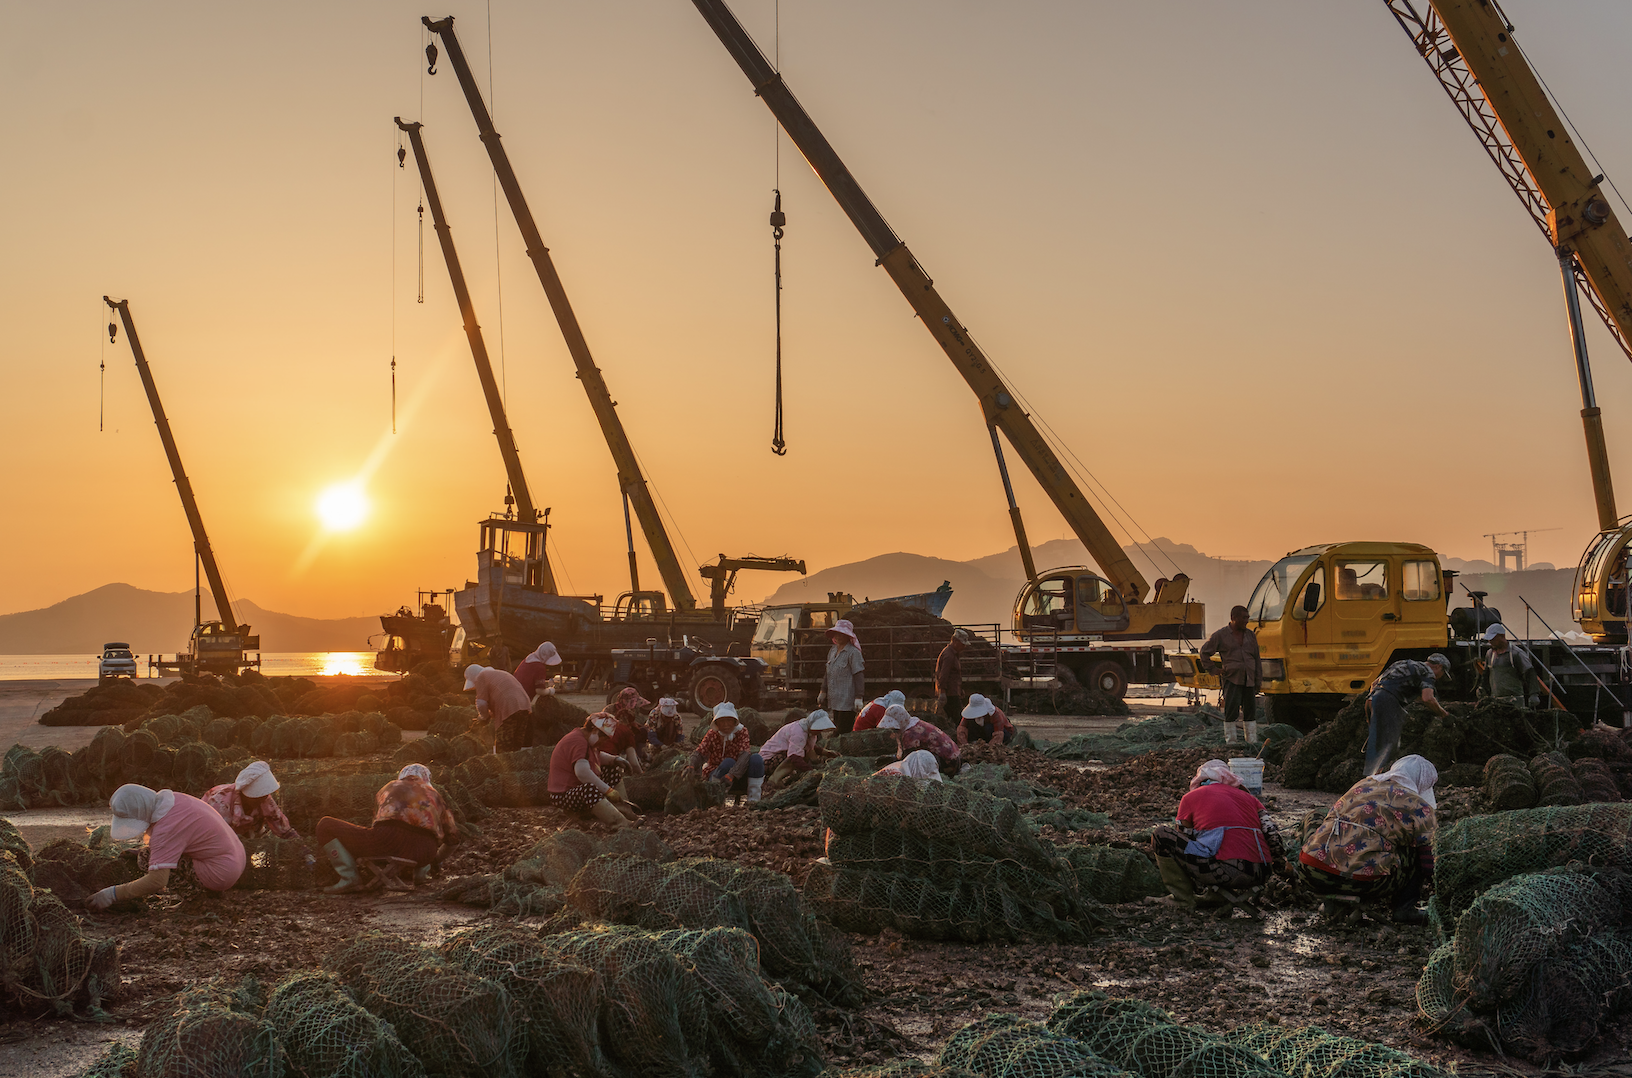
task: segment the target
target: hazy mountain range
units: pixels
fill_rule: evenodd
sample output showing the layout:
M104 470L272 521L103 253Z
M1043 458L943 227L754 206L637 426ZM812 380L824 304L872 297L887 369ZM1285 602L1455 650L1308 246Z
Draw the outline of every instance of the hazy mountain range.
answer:
M96 654L106 640L128 641L139 654L183 650L193 622L193 592L162 593L111 583L42 609L0 615L0 654ZM770 605L824 600L828 592L847 591L860 600L929 591L950 580L954 593L945 617L960 624L1011 624L1012 605L1025 579L1016 547L1005 552L962 562L907 553L892 553L826 569L781 586L765 601ZM1246 602L1271 561L1213 558L1188 545L1161 539L1125 549L1150 582L1181 571L1192 577L1191 596L1206 605L1209 630L1225 622L1230 605ZM1470 590L1483 590L1517 632L1524 632L1525 610L1519 596L1529 600L1541 617L1530 620L1530 636L1545 636L1540 618L1560 632L1570 626L1569 597L1574 571L1543 566L1520 573L1501 573L1489 562L1445 558L1445 566L1463 573L1458 582ZM319 620L265 610L247 600L239 600L234 611L259 634L266 652L371 651L369 638L382 632L377 616ZM1090 564L1084 548L1076 540L1053 540L1033 549L1038 569ZM205 619L214 618L214 603L205 598ZM1470 605L1461 586L1455 606Z
M162 593L115 582L42 609L0 615L0 654L58 654L99 653L104 642L125 641L142 655L185 650L194 620L193 592ZM266 652L370 651L368 636L382 632L378 618L313 619L264 610L246 599L234 602L235 616L260 635ZM206 596L202 607L206 621L215 618L214 602Z

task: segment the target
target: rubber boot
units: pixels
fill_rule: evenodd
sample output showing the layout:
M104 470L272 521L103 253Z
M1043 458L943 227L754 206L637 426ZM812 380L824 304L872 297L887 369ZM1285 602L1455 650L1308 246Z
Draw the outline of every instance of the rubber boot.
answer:
M1245 722L1246 734L1246 740L1248 744L1258 744L1258 724L1255 720Z
M329 842L322 848L339 877L338 882L323 889L326 894L343 894L355 891L361 887L356 860L340 841L336 839Z
M418 867L413 874L413 882L416 887L424 884L428 881L431 871L431 865L427 864Z
M1239 731L1239 724L1234 721L1225 722L1225 744L1239 744L1241 739Z
M1194 909L1196 905L1193 883L1180 865L1174 858L1161 856L1155 858L1161 879L1178 906L1188 909Z
M749 778L747 781L747 790L746 799L749 803L761 801L764 778Z

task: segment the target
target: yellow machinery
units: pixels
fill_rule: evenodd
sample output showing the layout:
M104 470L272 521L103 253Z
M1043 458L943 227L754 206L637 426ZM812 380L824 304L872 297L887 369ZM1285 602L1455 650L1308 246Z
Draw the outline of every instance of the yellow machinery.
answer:
M1267 571L1246 605L1259 642L1263 693L1269 720L1306 727L1339 710L1349 698L1364 690L1389 663L1402 658L1421 658L1446 648L1450 638L1447 581L1436 552L1421 544L1390 542L1352 542L1304 547L1285 556ZM1217 674L1201 669L1194 655L1170 656L1178 682L1192 687L1219 688Z
M1585 340L1580 298L1583 291L1621 348L1632 357L1632 244L1601 190L1605 179L1589 167L1520 48L1500 6L1486 0L1384 0L1552 247L1560 265L1582 401L1581 411L1600 532L1588 545L1577 569L1572 609L1583 630L1605 644L1628 640L1626 552L1632 526L1617 515L1600 410L1597 405Z
M1203 606L1186 600L1188 578L1179 573L1155 592L1119 545L1042 432L1020 405L965 326L940 296L928 274L882 216L775 69L723 0L693 0L696 7L866 242L928 331L977 397L992 440L1028 582L1016 603L1014 629L1020 639L1034 639L1040 630L1028 627L1026 609L1050 607L1053 598L1034 599L1033 592L1041 586L1082 588L1087 569L1038 575L1008 476L998 430L1018 454L1105 575L1092 578L1115 598L1066 605L1067 622L1049 613L1049 623L1040 633L1050 644L1107 639L1178 639L1199 636L1204 622ZM1092 624L1079 626L1079 611Z

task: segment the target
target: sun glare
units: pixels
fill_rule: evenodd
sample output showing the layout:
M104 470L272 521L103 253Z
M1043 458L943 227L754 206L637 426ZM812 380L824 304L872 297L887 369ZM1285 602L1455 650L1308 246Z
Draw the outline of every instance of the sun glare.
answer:
M368 500L360 487L354 484L335 484L324 490L316 502L316 513L326 529L333 531L349 531L361 524L366 517L370 508Z

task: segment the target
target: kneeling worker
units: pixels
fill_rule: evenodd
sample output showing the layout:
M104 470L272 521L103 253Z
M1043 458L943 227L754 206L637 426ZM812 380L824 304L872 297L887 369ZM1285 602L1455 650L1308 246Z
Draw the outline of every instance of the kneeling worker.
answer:
M157 791L135 784L121 785L110 798L112 838L116 841L134 840L146 833L149 838L149 871L138 880L101 889L86 900L92 909L103 910L115 902L159 893L167 888L170 874L184 856L189 858L199 883L210 891L224 891L234 886L247 866L247 855L240 839L215 810L196 797L167 790Z
M551 802L557 809L588 816L620 828L637 817L632 808L623 803L622 797L613 787L623 776L623 766L619 759L604 751L601 746L610 741L616 732L616 720L603 711L587 717L582 727L565 735L552 750L549 768L548 789Z
M1160 825L1152 832L1152 848L1162 880L1179 905L1192 909L1196 906L1195 887L1218 887L1221 891L1241 893L1263 885L1268 880L1273 864L1285 861L1277 830L1260 801L1242 788L1241 781L1222 760L1211 760L1200 765L1175 813L1175 825ZM1233 903L1222 906L1219 916L1228 917L1233 911ZM1255 915L1249 904L1242 906L1251 915Z
M363 888L358 873L357 859L394 858L393 865L413 864L416 877L443 859L447 848L457 844L461 838L454 817L438 791L433 787L429 770L422 764L409 764L376 793L377 807L372 824L367 828L326 815L319 820L314 833L340 878L338 883L325 888L328 893L342 894ZM413 885L400 877L400 868L386 873L383 886L392 891L409 891Z
M960 722L956 729L956 740L961 749L973 740L1001 746L1012 743L1016 735L1015 728L1005 714L986 696L977 693L970 695L968 704L962 709Z
M1299 859L1299 875L1323 901L1322 912L1330 918L1340 912L1341 896L1353 901L1387 903L1397 923L1425 924L1429 916L1416 905L1425 887L1432 883L1437 771L1432 763L1419 755L1407 755L1386 772L1362 779L1340 798L1303 845Z

